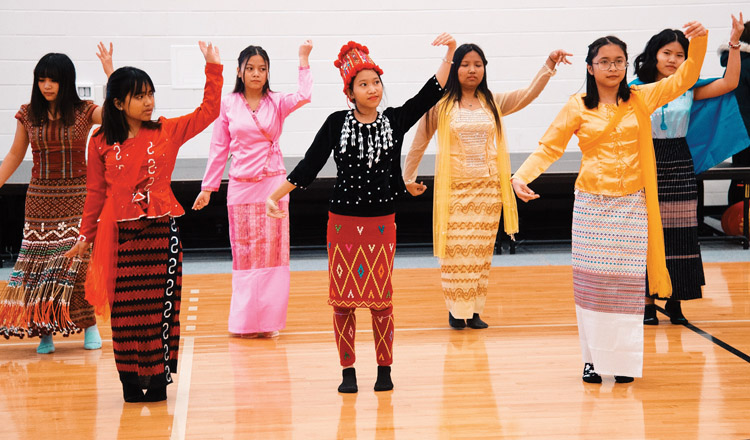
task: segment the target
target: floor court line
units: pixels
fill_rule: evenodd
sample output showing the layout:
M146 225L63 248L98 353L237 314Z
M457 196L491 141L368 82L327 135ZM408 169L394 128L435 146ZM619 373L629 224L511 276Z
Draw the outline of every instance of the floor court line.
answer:
M179 379L177 382L177 389L171 434L170 440L185 440L191 380L194 350L194 337L190 337L184 337L184 342L180 351L179 360L180 365L178 373Z
M576 327L577 323L564 323L560 324L539 324L517 325L492 325L489 329L520 329L525 328L529 329L538 328L553 328ZM328 335L332 333L332 329L326 330L297 331L289 332L281 332L280 336ZM452 330L447 327L427 327L423 328L398 328L397 332L440 331ZM708 320L706 321L692 321L693 323L702 324L743 323L750 323L750 320ZM200 339L207 339L233 337L226 333L221 334L201 335L190 336L191 338ZM5 346L37 346L39 342L20 342ZM60 344L81 344L81 341L61 340L63 341L55 341L55 345ZM358 333L372 333L372 329L364 329L355 331ZM111 342L111 339L102 339L103 342ZM0 350L3 348L0 343ZM243 339L238 336L237 339ZM472 331L470 330L461 330L464 331Z
M750 356L727 343L717 338L696 326L692 323L681 324L687 328L711 342L717 345L732 354L749 363L750 363ZM664 308L656 305L656 309L666 316L668 316Z

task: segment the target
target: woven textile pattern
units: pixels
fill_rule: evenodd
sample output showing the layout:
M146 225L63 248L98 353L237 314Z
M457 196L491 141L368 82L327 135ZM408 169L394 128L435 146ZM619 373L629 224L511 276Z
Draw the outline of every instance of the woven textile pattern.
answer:
M459 319L471 318L474 313L482 313L486 299L489 275L502 208L500 196L500 187L497 176L452 182L451 187L451 196L445 257L440 260L442 285L446 304L452 315Z
M67 179L32 179L27 190L25 214L24 236L17 260L7 286L0 291L0 332L7 336L38 336L58 332L66 336L80 331L96 323L93 307L85 300L84 285L88 262L88 254L81 259L68 259L63 256L75 243L78 238L81 216L86 195L86 176Z
M377 217L359 217L338 215L330 212L327 232L329 271L329 305L348 308L361 307L379 309L391 307L393 292L391 280L396 243L395 214Z
M575 302L581 308L598 312L642 315L644 306L646 261L648 240L645 195L643 191L621 197L603 196L577 191L574 205L572 236L572 260Z

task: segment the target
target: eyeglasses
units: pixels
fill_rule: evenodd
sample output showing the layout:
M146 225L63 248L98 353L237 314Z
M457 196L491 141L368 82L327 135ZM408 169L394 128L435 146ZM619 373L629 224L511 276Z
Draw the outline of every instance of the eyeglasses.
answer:
M618 59L614 61L609 60L605 59L599 62L591 63L598 65L598 69L606 71L611 69L610 68L613 64L617 70L625 70L630 64L623 59Z

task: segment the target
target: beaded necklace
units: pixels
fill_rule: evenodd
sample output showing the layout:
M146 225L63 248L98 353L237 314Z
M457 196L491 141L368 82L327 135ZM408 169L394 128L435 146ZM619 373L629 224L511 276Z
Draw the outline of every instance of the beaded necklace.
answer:
M367 128L367 152L368 168L372 168L372 164L380 162L380 156L381 150L386 150L393 145L392 129L389 121L387 117L378 111L377 119L372 123L364 124L356 120L354 116L354 109L347 113L341 132L340 145L340 153L345 153L348 144L352 147L359 146L359 150L358 159L363 159L365 155L365 140L362 131L363 126Z

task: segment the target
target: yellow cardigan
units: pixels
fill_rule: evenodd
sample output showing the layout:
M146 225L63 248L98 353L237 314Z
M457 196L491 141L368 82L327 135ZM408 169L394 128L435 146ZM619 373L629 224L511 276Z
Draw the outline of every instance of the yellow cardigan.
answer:
M573 134L578 137L582 152L581 168L575 185L577 189L585 192L610 196L623 196L645 188L648 217L648 255L647 264L650 292L666 298L671 295L671 284L665 262L663 233L658 202L655 159L651 134L650 116L653 111L679 97L695 84L699 76L707 44L707 35L691 39L687 59L673 75L655 83L632 87L631 99L614 106L601 104L595 109L587 109L582 101L583 93L572 96L542 138L538 149L526 160L513 177L527 183L533 181L555 161L560 158ZM626 106L623 118L606 138L598 139L619 106Z

